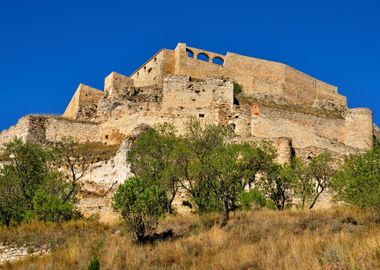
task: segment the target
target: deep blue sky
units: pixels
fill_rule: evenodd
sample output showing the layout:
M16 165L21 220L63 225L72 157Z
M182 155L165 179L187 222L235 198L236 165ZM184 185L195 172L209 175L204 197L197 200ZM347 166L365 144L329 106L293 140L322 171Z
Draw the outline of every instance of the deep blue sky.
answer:
M104 78L113 70L128 76L161 47L173 49L178 42L184 42L191 46L221 53L228 51L250 56L283 62L317 78L339 87L340 92L348 97L349 107L369 107L373 110L376 122L380 124L380 4L379 0L345 1L322 0L314 1L212 1L79 1L37 1L15 1L1 1L0 10L0 130L16 122L19 117L29 113L62 113L70 100L78 84L82 83L102 89Z

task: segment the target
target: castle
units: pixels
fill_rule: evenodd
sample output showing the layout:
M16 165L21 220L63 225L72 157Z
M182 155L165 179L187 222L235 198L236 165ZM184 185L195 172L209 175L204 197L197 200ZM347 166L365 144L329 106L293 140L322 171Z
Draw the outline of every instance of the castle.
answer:
M174 50L161 49L129 77L113 72L105 79L104 91L80 84L62 117L44 116L25 116L14 126L0 134L0 145L8 142L16 136L26 141L37 142L54 141L67 136L75 137L81 142L101 142L107 144L119 144L132 133L135 128L143 124L152 126L159 123L172 123L177 129L179 133L183 133L185 124L190 117L194 117L205 123L226 125L233 129L237 139L245 140L269 139L275 142L284 143L298 155L307 157L323 150L327 150L344 155L371 148L373 143L374 129L371 110L367 109L348 109L345 97L339 94L336 87L320 81L284 64L230 53L223 55L189 47L180 42ZM233 94L237 84L243 91L238 95Z
M348 109L346 98L338 93L337 87L325 83L284 64L230 53L223 55L190 47L180 42L174 50L162 49L155 54L129 77L113 72L105 78L104 91L80 84L62 116L29 115L20 119L16 125L0 133L0 146L18 137L25 141L41 143L60 140L64 137L72 136L82 143L97 142L109 145L121 145L118 154L107 163L97 164L87 177L87 181L101 183L105 186L114 181L123 182L130 173L125 157L128 150L122 143L141 126L153 126L160 123L172 123L180 135L184 133L186 123L191 117L199 119L202 123L226 125L234 132L236 141L251 141L270 140L277 149L279 162L288 162L293 155L308 159L323 151L329 151L341 157L349 154L371 149L375 137L379 138L379 131L374 125L371 110L363 108Z

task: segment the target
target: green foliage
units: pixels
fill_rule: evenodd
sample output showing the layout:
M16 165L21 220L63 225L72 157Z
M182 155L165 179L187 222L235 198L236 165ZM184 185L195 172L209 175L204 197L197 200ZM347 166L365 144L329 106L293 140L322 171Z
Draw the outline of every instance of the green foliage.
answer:
M131 168L135 175L148 182L158 186L166 192L167 198L167 211L172 213L172 203L180 185L178 184L179 174L176 168L175 170L178 157L178 152L175 150L179 147L180 141L174 134L174 129L172 125L165 124L157 127L157 129L148 129L139 136L134 143L128 156L128 159L131 164Z
M255 188L249 191L245 192L243 192L240 196L240 207L244 210L246 210L254 208L262 208L266 206L267 205L267 201L265 197L262 192L259 191L259 190Z
M40 220L57 222L69 219L73 216L75 211L74 206L75 197L59 170L60 162L58 162L60 158L59 151L53 146L45 146L37 144L24 143L17 139L4 146L4 152L9 158L0 170L0 209L1 223L8 226L11 224L18 224L24 221L36 218Z
M70 201L65 202L57 196L47 193L43 191L38 191L33 198L33 217L38 220L46 222L60 222L72 219L76 215L75 211L73 211L74 207L73 203Z
M159 220L165 213L167 202L165 192L158 186L148 182L147 184L143 179L136 177L131 177L124 184L120 185L113 199L113 206L116 211L119 212L124 219L131 230L133 231L135 239L140 242L143 242L146 234L155 228Z
M100 262L98 257L96 256L94 256L91 260L89 265L87 269L90 270L100 270Z
M315 189L313 191L313 198L311 203L309 207L311 209L315 206L320 196L326 189L329 186L332 179L336 172L336 169L334 165L334 160L331 154L327 152L325 152L313 158L309 165L309 171L312 178L316 183Z
M273 162L270 167L266 169L259 182L259 186L263 191L264 195L271 200L276 209L283 210L291 205L292 201L293 191L293 187L295 180L295 176L291 166L286 165L284 166L279 165Z
M315 183L309 168L308 164L298 158L294 158L292 161L291 167L293 170L295 178L294 187L294 191L295 195L299 198L299 207L303 209L306 205L306 204L310 202L314 196L315 190Z
M334 177L331 185L336 192L336 199L342 200L346 202L351 203L360 207L365 208L372 209L376 211L380 210L380 149L374 149L362 154L348 156L343 165Z
M234 85L233 89L234 95L235 96L236 96L242 92L243 90L242 86L239 84L235 82Z

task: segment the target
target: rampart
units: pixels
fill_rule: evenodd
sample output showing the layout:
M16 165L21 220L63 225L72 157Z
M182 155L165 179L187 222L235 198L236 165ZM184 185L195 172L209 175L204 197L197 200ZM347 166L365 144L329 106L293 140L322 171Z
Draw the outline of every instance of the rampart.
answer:
M65 111L63 117L70 119L84 120L88 120L92 118L96 115L97 107L98 102L103 95L103 91L93 88L83 84L80 84Z
M73 137L82 143L96 141L101 141L99 134L99 128L97 123L76 121L54 116L29 115L20 119L17 124L6 130L0 133L0 146L17 138L18 138L25 142L36 143L42 143L58 141L65 137Z
M345 97L338 94L337 87L327 84L286 65L281 63L244 56L229 52L225 55L215 53L195 48L189 47L182 43L179 43L174 51L164 49L160 51L142 66L133 73L131 77L135 82L135 86L148 86L158 84L163 84L163 78L172 74L187 75L196 78L219 77L227 78L242 85L245 95L267 94L281 97L290 103L330 110L345 110L347 107Z

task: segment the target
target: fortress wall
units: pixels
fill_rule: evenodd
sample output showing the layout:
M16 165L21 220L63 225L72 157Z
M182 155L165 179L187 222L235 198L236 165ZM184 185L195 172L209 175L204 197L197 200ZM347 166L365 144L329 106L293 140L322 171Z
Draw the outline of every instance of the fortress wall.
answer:
M314 107L331 110L337 110L342 111L347 109L347 99L345 96L338 94L338 88L318 80L316 80L316 99L314 102Z
M284 64L273 62L239 55L232 53L227 53L224 67L225 67L224 75L242 85L243 89L246 94L263 93L282 94L285 77L284 76Z
M288 66L285 66L285 78L284 97L289 101L295 104L302 104L311 107L316 97L316 80L313 78L299 71Z
M75 119L79 110L80 91L77 89L69 103L66 108L65 112L63 113L63 117L65 117L71 119Z
M308 75L289 66L285 66L285 77L284 98L294 104L298 104L303 105L310 106L327 110L339 110L341 111L347 109L346 102L346 98L338 93L337 87L331 85L316 79Z
M294 148L303 148L313 146L324 148L328 147L332 144L343 144L345 140L346 127L345 120L337 118L323 117L280 109L266 107L262 106L260 109L260 115L252 115L251 131L253 136L256 136L261 138L270 137L287 137L292 138Z
M198 49L188 47L184 44L179 43L175 50L175 74L184 75L188 75L192 77L198 78L213 77L221 77L223 74L223 66L218 64L211 63L213 57L217 57L224 58L224 56L217 54L212 53ZM206 61L198 60L197 57L201 53L205 54L209 57L209 61ZM186 52L186 49L190 50L193 54L193 58L189 57Z
M12 126L8 129L1 132L0 135L0 146L4 144L8 143L12 141L16 138L18 138L25 142L27 140L29 127L29 116L26 116L19 119L16 125Z
M93 117L96 113L97 104L103 95L103 91L99 90L83 84L80 84L77 89L74 95L62 116L70 119L74 119L83 120Z
M106 98L110 98L117 97L126 93L131 86L133 86L134 82L131 78L115 72L110 73L105 79L104 86L104 97Z
M19 120L17 124L4 131L0 133L0 145L2 145L10 142L17 138L21 139L23 142L38 143L43 143L46 141L45 138L46 117L42 116L37 116L30 115L23 117Z
M58 141L66 137L73 137L81 143L90 142L101 142L102 140L99 133L99 125L94 123L90 123L73 121L57 118L47 118L46 121L46 128L45 126L46 131L45 136L47 141Z
M186 129L186 124L190 118L195 118L200 120L201 122L209 124L218 124L219 118L219 110L216 108L206 108L208 107L194 109L186 108L172 108L167 111L161 111L158 106L151 106L148 111L145 109L138 111L126 113L121 113L117 115L113 115L105 122L100 125L100 133L104 135L111 130L117 131L125 138L133 133L134 129L142 125L146 125L154 127L158 124L168 123L173 124L179 134L184 134Z
M165 78L163 89L162 109L166 111L172 108L203 108L221 104L226 105L230 108L232 108L233 100L233 84L232 82L220 79L208 78L204 80L192 79L189 76L176 75Z
M174 51L170 50L163 49L151 58L131 75L130 78L134 80L134 86L138 87L149 86L157 84L162 84L164 77L170 74L175 74L175 60Z
M374 132L372 111L370 109L360 108L355 109L350 109L347 113L345 117L345 135L344 142L346 145L365 150L371 149L373 146L373 136Z

